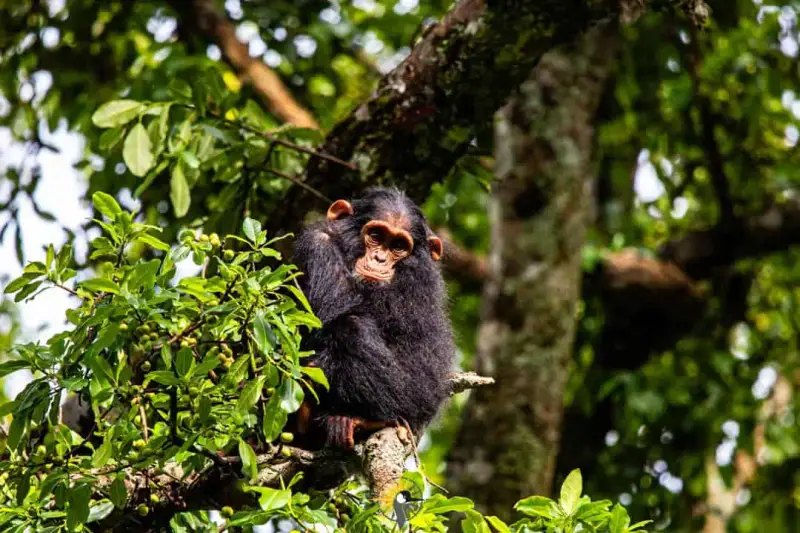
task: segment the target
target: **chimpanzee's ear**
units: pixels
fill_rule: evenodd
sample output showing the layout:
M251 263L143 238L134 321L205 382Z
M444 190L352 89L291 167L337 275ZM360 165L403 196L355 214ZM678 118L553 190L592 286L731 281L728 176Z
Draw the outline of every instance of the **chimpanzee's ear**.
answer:
M352 215L354 211L352 205L348 201L340 199L334 202L329 208L327 212L327 216L328 220L337 220Z
M439 261L443 254L443 245L442 240L434 235L428 236L428 243L431 255L434 261Z

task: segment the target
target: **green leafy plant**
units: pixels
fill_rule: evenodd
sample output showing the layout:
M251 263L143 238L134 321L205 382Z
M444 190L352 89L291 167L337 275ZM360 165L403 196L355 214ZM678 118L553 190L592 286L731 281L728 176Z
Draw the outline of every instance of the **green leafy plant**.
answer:
M90 531L119 515L125 520L156 520L158 509L182 507L168 480L197 481L217 469L231 468L242 478L237 490L253 495L251 507L218 509L227 526L245 528L279 518L355 531L391 530L395 524L390 505L372 502L363 486L351 480L329 494L309 494L293 490L303 474L279 482L279 487L262 486L260 457L276 457L293 437L284 431L287 418L317 386L329 386L321 370L302 364L307 354L299 349L302 332L320 325L295 281L299 273L293 265L280 264L281 256L257 221L245 218L241 235L216 236L183 231L172 247L158 238L159 228L138 222L110 196L99 191L92 196L104 234L93 241L90 257L97 261L96 277L77 281L70 247L47 249L45 261L27 264L23 274L4 288L20 302L47 290L65 290L77 298L78 305L66 313L72 327L41 344L16 345L11 359L0 364L0 378L19 369L29 369L35 377L15 399L0 406L0 416L11 417L0 454L0 526L5 531ZM559 504L538 496L521 501L516 508L527 517L509 527L496 517L483 517L468 499L435 494L418 505L408 524L416 531L446 531L447 513L464 512L464 531L577 531L576 526L615 533L635 531L622 508L581 497L581 477L576 471L565 482ZM173 531L206 530L213 519L207 508L166 517ZM87 404L87 428L66 424L60 404L63 394ZM403 482L417 495L422 495L426 484L420 472L409 472ZM190 259L201 272L178 279L176 264ZM127 249L144 245L148 250L131 262Z

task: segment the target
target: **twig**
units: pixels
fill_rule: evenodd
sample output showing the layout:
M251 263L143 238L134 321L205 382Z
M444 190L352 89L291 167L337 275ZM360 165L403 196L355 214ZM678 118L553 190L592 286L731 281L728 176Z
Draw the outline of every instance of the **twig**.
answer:
M274 174L295 184L301 187L326 202L332 202L329 198L316 189L308 185L298 178L266 166L265 170L270 173Z
M62 284L55 283L54 285L57 287L62 289L77 297L80 297L76 291L70 288L65 286Z
M494 378L481 376L473 372L464 372L462 373L453 374L448 381L448 385L450 396L472 389L489 386L495 384Z

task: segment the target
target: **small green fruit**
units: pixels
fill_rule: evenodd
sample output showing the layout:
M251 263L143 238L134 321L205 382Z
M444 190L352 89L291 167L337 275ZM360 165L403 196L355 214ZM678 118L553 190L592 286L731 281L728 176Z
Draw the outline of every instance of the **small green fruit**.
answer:
M149 498L152 503L157 504L160 502L160 499L158 495L156 494L151 494Z
M232 250L225 250L223 256L225 260L226 261L230 261L234 259L235 255L234 251Z
M150 371L152 366L150 361L144 361L141 366L142 371L146 372Z
M137 510L138 514L142 516L146 516L149 514L149 510L148 506L144 504L140 504L137 508Z
M209 242L210 238L207 234L204 233L200 235L199 240L202 242Z
M146 442L142 439L138 439L132 442L134 448L138 449L142 449L146 446Z
M129 327L127 323L123 322L122 322L119 327L119 330L123 332L124 332L128 331Z
M219 247L221 243L219 237L217 233L212 233L210 236L209 240L213 247Z
M289 432L282 432L280 436L281 441L285 443L290 443L293 441L294 437L293 433Z
M221 509L221 513L223 517L230 518L233 514L234 512L231 506L225 506Z
M292 457L292 451L288 448L284 448L281 448L281 455L288 458Z

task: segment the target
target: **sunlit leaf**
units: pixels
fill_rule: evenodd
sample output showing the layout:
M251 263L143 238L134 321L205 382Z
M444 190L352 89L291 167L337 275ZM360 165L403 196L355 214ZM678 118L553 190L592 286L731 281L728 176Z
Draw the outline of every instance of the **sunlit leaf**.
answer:
M141 123L137 123L130 131L126 137L123 146L123 159L133 175L140 177L144 176L152 166L154 161L151 142L146 130Z
M180 164L175 164L172 169L170 184L170 198L176 218L183 218L187 213L191 203L191 198L189 186L184 173Z
M123 125L132 120L145 110L145 106L139 102L131 100L122 99L108 102L102 105L96 110L92 116L92 121L97 127L108 128Z

